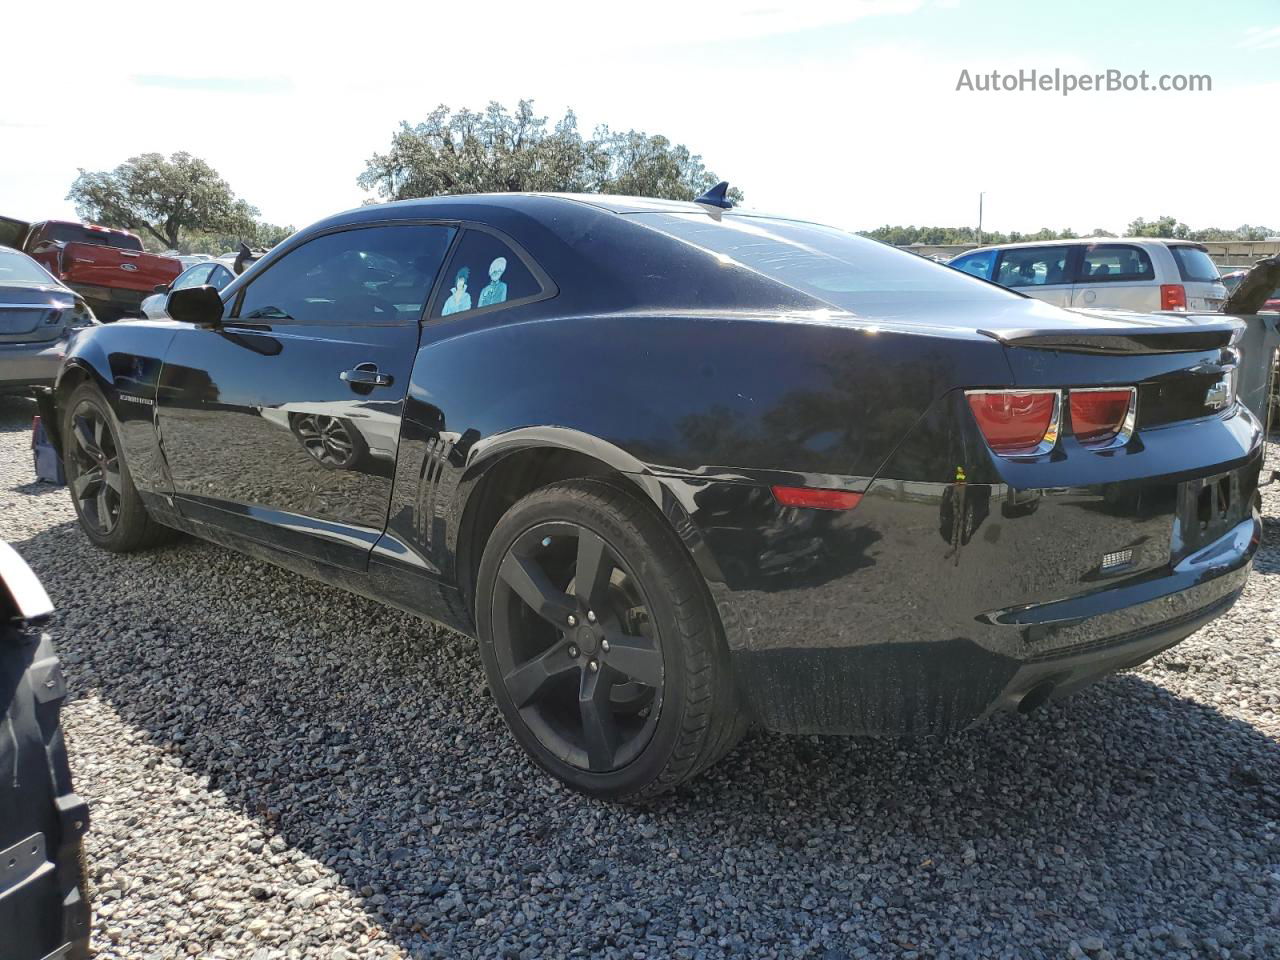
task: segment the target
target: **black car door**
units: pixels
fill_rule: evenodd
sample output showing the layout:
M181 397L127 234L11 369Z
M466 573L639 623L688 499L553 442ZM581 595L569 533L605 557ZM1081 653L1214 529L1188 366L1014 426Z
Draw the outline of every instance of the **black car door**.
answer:
M173 339L162 368L157 403L157 423L178 506L184 516L278 548L348 568L364 569L371 548L386 526L403 407L418 342L421 315L456 229L443 224L403 224L348 228L318 236L290 250L238 291L219 330L183 326Z

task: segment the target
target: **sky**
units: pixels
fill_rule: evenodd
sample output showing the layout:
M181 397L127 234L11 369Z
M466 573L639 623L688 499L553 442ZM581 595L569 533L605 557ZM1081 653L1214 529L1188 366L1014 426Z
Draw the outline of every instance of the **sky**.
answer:
M585 134L598 124L662 134L702 155L709 168L745 191L748 206L859 230L886 224L976 225L981 191L986 230L1121 229L1135 217L1174 216L1194 227L1265 224L1280 232L1280 191L1275 184L1280 141L1280 1L1258 0L1214 3L1089 0L1013 3L1006 0L646 0L639 2L331 3L181 4L132 0L127 5L61 0L56 6L18 2L5 13L8 90L0 105L0 214L31 220L75 215L65 195L79 168L107 170L139 153L187 151L207 160L268 221L299 226L372 198L355 183L369 156L386 148L401 121L418 122L437 104L475 108L527 98L553 120L572 107ZM1029 70L1086 73L1208 74L1211 92L1017 92L956 89L962 77Z

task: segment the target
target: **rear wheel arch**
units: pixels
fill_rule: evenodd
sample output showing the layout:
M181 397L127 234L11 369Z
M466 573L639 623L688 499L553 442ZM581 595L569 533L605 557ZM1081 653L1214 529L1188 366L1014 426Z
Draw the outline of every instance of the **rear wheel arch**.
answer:
M551 445L529 445L494 456L476 465L463 483L469 486L458 530L456 545L458 579L474 615L476 579L484 550L492 532L502 517L514 504L533 491L560 481L591 478L621 486L636 494L642 494L642 489L632 476L619 470L615 465L571 447Z
M48 422L44 423L45 431L61 460L64 452L62 429L63 412L70 397L85 382L95 382L101 390L104 386L94 372L81 362L69 361L57 380L52 396L54 417L46 418Z
M535 436L509 436L499 449L493 449L470 466L461 483L463 502L454 545L456 578L473 615L476 579L485 545L501 517L522 498L537 489L564 480L591 478L614 484L652 505L678 536L706 581L724 580L716 562L703 542L698 528L662 479L644 471L644 464L622 450L596 438L575 431L541 430Z

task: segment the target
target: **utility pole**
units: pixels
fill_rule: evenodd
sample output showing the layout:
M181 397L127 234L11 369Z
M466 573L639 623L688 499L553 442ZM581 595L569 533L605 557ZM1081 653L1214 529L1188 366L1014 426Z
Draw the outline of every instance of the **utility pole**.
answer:
M985 191L979 192L979 211L977 231L977 242L980 247L982 245L983 211L983 200L985 195Z

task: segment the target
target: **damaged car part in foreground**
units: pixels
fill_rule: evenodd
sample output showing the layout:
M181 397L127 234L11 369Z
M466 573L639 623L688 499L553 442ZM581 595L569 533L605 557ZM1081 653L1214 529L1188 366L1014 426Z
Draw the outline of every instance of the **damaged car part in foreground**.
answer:
M12 960L46 960L50 957L78 958L87 956L90 929L81 844L88 822L87 805L73 790L60 723L60 707L66 696L66 685L49 637L38 630L54 609L33 572L9 545L0 541L0 722L0 768L5 774L0 779L0 954Z
M198 286L170 294L166 319L97 328L76 337L42 420L54 427L83 531L107 550L137 549L184 530L445 623L478 638L490 688L515 736L538 764L577 789L608 798L645 798L693 777L729 750L750 721L778 731L893 735L947 733L998 710L1026 710L1170 646L1228 608L1243 588L1260 535L1257 488L1262 446L1258 421L1236 398L1241 323L1223 316L1111 317L1064 311L903 252L820 225L745 214L716 205L598 197L508 195L440 198L360 208L300 231L220 291Z

